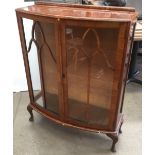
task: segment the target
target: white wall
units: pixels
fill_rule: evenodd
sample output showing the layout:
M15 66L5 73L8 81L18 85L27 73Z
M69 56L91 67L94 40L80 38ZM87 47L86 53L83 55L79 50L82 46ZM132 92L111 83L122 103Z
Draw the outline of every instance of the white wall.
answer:
M1 101L0 116L0 122L3 122L3 126L1 128L0 136L3 141L0 141L0 154L5 155L12 155L13 153L13 122L12 120L13 116L12 91L14 91L27 90L27 86L26 82L24 69L21 50L17 25L15 10L15 8L25 6L34 3L26 3L22 2L25 0L8 0L4 1L1 1L0 8L0 98L2 102Z

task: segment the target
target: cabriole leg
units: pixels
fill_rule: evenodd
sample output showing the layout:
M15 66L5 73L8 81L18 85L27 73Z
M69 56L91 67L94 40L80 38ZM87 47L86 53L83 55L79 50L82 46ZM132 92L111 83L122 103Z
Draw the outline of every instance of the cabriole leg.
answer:
M122 133L122 129L123 121L122 122L119 129L119 133L121 134Z
M27 109L30 114L29 122L30 120L32 122L34 120L33 115L33 111L32 113L33 108L29 105L28 104Z
M112 152L116 152L115 144L118 142L118 135L116 135L108 133L107 135L106 133L107 136L111 138L113 142L112 145L111 150Z

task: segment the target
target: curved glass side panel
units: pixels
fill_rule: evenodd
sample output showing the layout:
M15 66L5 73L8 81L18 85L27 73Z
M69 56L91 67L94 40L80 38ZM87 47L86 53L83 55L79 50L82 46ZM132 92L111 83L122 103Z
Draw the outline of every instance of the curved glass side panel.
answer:
M28 56L31 79L32 84L35 103L40 106L45 108L53 113L57 115L59 112L58 89L57 74L58 76L57 70L56 49L55 28L54 24L50 23L44 23L39 21L35 21L27 19L23 19L26 43Z

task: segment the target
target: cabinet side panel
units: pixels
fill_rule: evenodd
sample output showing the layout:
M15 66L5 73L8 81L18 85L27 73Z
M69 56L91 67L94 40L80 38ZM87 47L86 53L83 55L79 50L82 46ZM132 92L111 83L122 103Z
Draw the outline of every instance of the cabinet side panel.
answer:
M111 116L111 127L114 131L116 129L118 122L120 111L120 109L122 101L122 96L124 92L123 89L125 86L125 82L124 78L127 72L126 71L125 65L127 52L128 51L127 49L129 37L130 23L126 22L128 23L121 23L120 26L119 31L119 35L117 45L116 63L116 68L115 72L114 81L115 85L113 85L113 90L112 97L111 108L113 112Z

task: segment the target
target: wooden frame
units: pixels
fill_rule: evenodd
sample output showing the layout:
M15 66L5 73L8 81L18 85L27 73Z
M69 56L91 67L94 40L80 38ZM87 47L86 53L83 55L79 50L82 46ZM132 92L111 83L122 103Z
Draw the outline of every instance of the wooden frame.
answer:
M133 31L132 25L136 22L136 18L137 14L133 8L98 7L93 7L87 6L58 4L36 3L36 5L25 8L17 9L16 12L19 31L22 49L27 81L30 99L30 103L27 108L31 116L29 121L33 121L33 115L32 111L33 109L40 113L46 117L60 124L85 130L89 131L100 132L104 133L114 141L111 149L114 153L115 149L115 145L118 140L118 136L121 131L121 127L123 122L123 116L122 111L126 77L130 59L129 57L131 51L129 47L132 46ZM115 63L116 64L114 72L110 110L109 122L107 127L100 127L100 125L91 125L78 123L77 121L71 120L66 119L68 112L68 102L67 100L68 96L67 91L68 93L67 66L66 67L67 59L67 55L65 37L65 28L67 25L72 26L78 26L82 25L82 27L95 28L93 29L100 28L109 27L118 29L118 37L116 54ZM59 106L59 111L58 115L53 114L47 109L46 104L44 82L47 79L44 79L41 56L39 57L40 71L42 87L42 92L35 97L33 93L32 82L28 57L28 53L26 45L24 28L23 25L23 18L31 19L31 20L39 22L52 23L55 28L54 34L55 38L56 54L56 61L57 79ZM71 10L67 13L71 15L53 14L47 11L54 8L54 9ZM87 16L76 18L71 12L76 9L85 13L92 15L92 18ZM36 100L43 94L44 102L44 107L40 107L40 106L36 104ZM96 11L101 12L95 20L94 13L95 15Z

